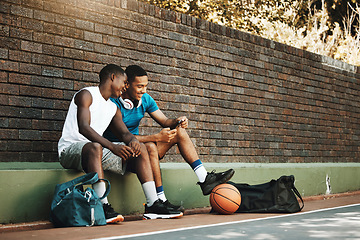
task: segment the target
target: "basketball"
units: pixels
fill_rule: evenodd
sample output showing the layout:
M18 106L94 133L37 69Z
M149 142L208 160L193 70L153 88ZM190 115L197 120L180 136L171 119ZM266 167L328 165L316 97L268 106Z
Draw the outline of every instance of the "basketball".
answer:
M214 211L215 211L221 214L233 214L239 207L241 203L241 197L240 193L236 187L230 184L221 184L215 187L210 194L210 203Z

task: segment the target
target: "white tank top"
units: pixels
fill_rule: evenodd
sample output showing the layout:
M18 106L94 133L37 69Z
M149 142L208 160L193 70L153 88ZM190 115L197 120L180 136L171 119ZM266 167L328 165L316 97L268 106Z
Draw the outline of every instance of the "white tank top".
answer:
M78 142L91 142L85 137L79 133L77 118L77 106L74 101L74 99L77 93L83 90L89 91L92 96L92 103L90 106L90 127L95 130L98 134L102 136L104 132L109 125L115 114L117 110L117 106L109 99L106 101L102 96L100 92L99 87L88 87L82 89L75 94L71 102L65 121L61 137L58 143L58 151L59 157L63 150L72 144Z

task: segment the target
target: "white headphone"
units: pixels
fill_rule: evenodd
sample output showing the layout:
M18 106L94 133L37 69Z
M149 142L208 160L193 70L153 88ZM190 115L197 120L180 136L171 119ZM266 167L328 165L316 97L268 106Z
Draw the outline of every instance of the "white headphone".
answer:
M119 99L122 104L124 108L130 110L134 108L134 103L129 99L122 99L120 96ZM136 107L137 109L140 105L141 107L142 102L141 98Z

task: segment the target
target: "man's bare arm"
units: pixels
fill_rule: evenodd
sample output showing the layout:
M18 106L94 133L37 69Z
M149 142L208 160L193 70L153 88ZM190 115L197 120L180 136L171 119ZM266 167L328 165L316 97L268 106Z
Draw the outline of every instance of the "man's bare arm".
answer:
M92 98L91 93L86 90L82 90L82 91L76 94L74 101L78 108L77 112L77 116L79 131L85 137L92 142L96 142L100 144L104 147L107 148L115 154L119 156L124 159L126 159L131 156L135 155L133 149L127 146L123 146L114 144L102 136L97 133L90 125L91 120L90 107L92 103Z
M159 109L149 114L159 125L160 125L164 128L158 133L150 135L137 135L136 138L141 142L169 142L176 136L177 132L176 126L180 126L186 128L187 126L188 121L186 117L182 117L175 119L170 119L166 117L160 109ZM179 123L180 120L184 120ZM175 129L170 129L173 128Z
M88 139L93 142L97 142L101 144L102 146L110 149L112 144L111 142L104 138L100 135L90 126L91 119L90 108L89 110L91 103L92 105L92 97L89 91L85 90L83 90L76 94L74 101L77 106L78 110L77 111L77 118L79 130L80 133Z

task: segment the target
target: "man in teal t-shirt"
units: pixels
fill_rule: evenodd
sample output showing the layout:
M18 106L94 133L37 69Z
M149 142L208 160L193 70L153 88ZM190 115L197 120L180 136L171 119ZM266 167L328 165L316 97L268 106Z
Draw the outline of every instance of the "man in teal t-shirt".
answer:
M149 115L159 109L155 101L149 94L145 93L141 98L141 103L139 107L134 108L130 109L126 109L123 105L128 106L129 104L133 104L133 102L126 99L124 103L124 101L121 97L116 99L112 98L111 99L118 107L121 111L124 123L132 134L137 135L139 135L139 125L141 120L144 116L146 111ZM118 139L109 131L107 131L105 135L107 139L113 142L118 141Z
M124 122L131 133L135 135L138 140L146 145L149 154L156 185L158 196L169 208L178 209L183 209L179 206L173 205L167 200L163 189L160 169L159 160L163 158L168 150L177 143L181 155L194 171L199 180L199 184L204 195L210 194L212 189L219 184L227 182L234 175L234 170L230 169L224 172L215 173L215 171L207 172L201 161L193 144L186 130L188 126L188 120L186 116L182 116L175 119L168 119L158 107L153 98L146 92L148 84L148 77L146 71L141 67L136 65L132 65L127 67L125 71L128 78L126 85L126 89L118 99L111 100L120 108ZM139 135L139 125L141 120L144 116L146 111L154 121L163 127L161 131L155 134L147 135ZM112 134L110 128L104 133L104 137L113 142L118 142L117 138Z

